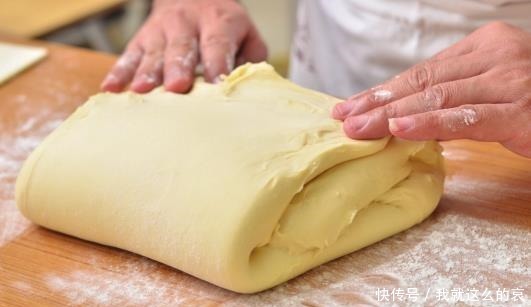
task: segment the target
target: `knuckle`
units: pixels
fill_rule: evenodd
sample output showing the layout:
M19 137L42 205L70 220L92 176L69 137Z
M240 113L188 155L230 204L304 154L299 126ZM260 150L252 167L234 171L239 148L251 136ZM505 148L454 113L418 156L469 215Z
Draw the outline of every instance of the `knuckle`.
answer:
M491 22L484 26L488 29L500 30L504 30L512 28L512 26L505 22L501 21L495 21Z
M205 36L201 43L202 47L202 48L206 48L214 46L226 46L230 45L229 39L226 36L217 34L213 34Z
M207 14L209 14L211 18L212 17L219 19L221 19L225 17L228 13L228 12L225 8L218 6L214 6L207 10Z
M160 56L163 52L165 47L165 43L164 39L160 34L162 33L156 32L155 32L151 34L151 36L147 39L143 40L141 44L141 48L143 51L143 56L152 57Z
M162 52L163 51L158 48L156 48L152 46L148 46L150 47L145 48L144 56L147 57L152 58L156 58L160 56Z
M523 43L519 41L516 41L509 45L512 52L512 55L517 59L521 59L524 61L528 62L529 60L529 56L531 52L531 49L523 44Z
M526 116L531 116L531 94L527 94L519 100L518 104L521 106L524 115L527 114Z
M467 106L465 107L458 108L454 111L451 114L446 120L448 127L452 132L456 132L468 129L475 125L484 120L488 120L488 116L483 109L475 106Z
M178 4L174 5L176 6L165 11L161 12L157 20L158 25L162 28L165 34L169 37L172 33L181 31L185 30L186 32L190 31L194 29L197 22L197 19L194 13L188 8Z
M499 21L492 21L483 26L484 29L495 29L503 26L503 22Z
M430 116L426 118L425 123L426 128L436 131L437 131L437 135L440 137L443 131L450 130L452 130L452 132L455 132L455 127L453 123L449 121L449 119L443 116L431 115Z
M524 46L521 41L512 39L509 40L507 40L503 43L503 47L499 48L494 51L499 55L501 59L507 60L507 58L515 59L528 59L530 50Z
M444 87L439 85L435 85L427 88L420 96L421 98L421 102L425 105L428 110L433 110L446 108L450 107L450 95L448 89Z
M174 10L171 13L171 18L173 19L177 18L178 19L183 19L183 20L187 18L188 15L189 17L189 10L182 6L176 6Z
M179 36L175 36L170 39L168 43L168 47L171 48L175 48L181 50L195 50L197 47L197 40L195 37L187 35L181 35Z
M215 6L207 9L206 14L208 20L213 20L218 23L223 23L228 24L238 22L247 17L246 13L241 7L237 6L225 7Z
M392 92L388 90L381 87L377 87L370 90L372 91L367 95L366 99L371 106L379 106L384 105L392 100Z
M432 83L433 77L432 69L430 65L426 63L423 63L413 68L406 79L408 85L412 90L417 91L421 91L425 89Z
M392 103L390 104L388 104L383 107L383 117L388 118L393 118L398 116L399 112L398 106Z
M420 115L418 121L418 127L422 129L422 130L434 132L439 131L445 125L443 119L439 116L435 115L432 113L426 113Z
M524 81L524 82L531 79L531 70L520 67L514 67L506 71L505 75L508 79L513 80Z
M170 22L176 20L183 20L187 19L190 14L190 9L182 5L177 4L172 7L172 8L162 11L160 16L162 17L165 22Z

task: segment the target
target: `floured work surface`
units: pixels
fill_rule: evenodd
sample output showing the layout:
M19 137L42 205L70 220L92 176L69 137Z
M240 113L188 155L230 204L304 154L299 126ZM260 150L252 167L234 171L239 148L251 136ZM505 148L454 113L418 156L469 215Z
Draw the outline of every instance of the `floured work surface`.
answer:
M444 143L449 177L443 199L433 215L420 225L362 250L324 265L280 286L255 295L240 295L216 287L166 266L136 255L73 238L32 225L19 214L13 200L14 180L22 162L32 149L70 112L97 90L99 82L112 62L108 57L68 48L53 47L48 60L25 76L0 89L0 132L0 164L2 189L0 204L0 305L28 305L36 301L46 305L79 305L88 304L138 306L149 304L194 303L264 305L273 303L279 305L343 305L365 303L380 305L375 292L377 288L417 288L422 295L430 288L426 301L433 304L437 303L434 289L470 288L483 289L508 288L529 288L529 236L531 215L528 205L531 201L529 189L531 168L530 161L517 156L494 144L463 141ZM65 59L78 59L79 65L62 65ZM36 80L46 80L27 91L28 85L37 84ZM479 302L487 307L493 303ZM73 75L84 76L77 79Z

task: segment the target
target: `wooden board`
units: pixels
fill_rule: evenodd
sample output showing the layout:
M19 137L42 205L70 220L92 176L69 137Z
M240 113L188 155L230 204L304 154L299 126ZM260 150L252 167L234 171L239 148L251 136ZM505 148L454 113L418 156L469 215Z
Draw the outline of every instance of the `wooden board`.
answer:
M95 15L116 7L128 1L126 0L27 0L2 0L0 3L0 33L15 35L28 38L40 36Z
M519 291L529 298L530 285L531 223L531 160L513 154L496 144L457 141L444 143L448 174L444 197L434 214L418 226L369 247L326 264L273 289L254 295L242 295L224 290L164 265L130 253L77 239L33 225L22 217L16 209L13 198L15 178L22 162L39 141L91 95L97 92L99 83L114 60L112 56L62 46L45 44L50 53L48 58L0 87L0 306L56 306L60 305L107 306L162 306L182 304L253 306L267 305L322 306L367 304L372 305L389 305L393 302L381 302L384 289L396 292L395 303L402 305L408 303L400 300L398 294L410 288L409 304L414 298L415 288L418 294L417 302L434 305L442 302L436 297L437 289L451 291L491 290L494 300L498 287L510 294L509 300L517 298ZM483 300L478 304L493 305ZM517 305L512 300L508 305Z

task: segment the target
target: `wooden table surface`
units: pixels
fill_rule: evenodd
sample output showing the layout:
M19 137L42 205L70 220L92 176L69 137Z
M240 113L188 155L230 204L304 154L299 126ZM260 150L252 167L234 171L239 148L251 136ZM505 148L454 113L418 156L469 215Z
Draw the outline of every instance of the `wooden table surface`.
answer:
M84 241L36 226L22 217L16 208L13 197L16 175L23 161L40 140L89 97L98 91L98 85L114 60L113 56L63 46L40 43L51 51L48 58L0 87L0 306L51 306L64 305L103 306L163 306L180 304L223 305L295 305L318 306L345 305L390 305L393 301L385 301L383 289L398 295L392 298L401 305L414 302L416 296L398 297L399 289L418 293L417 304L438 305L449 301L449 297L437 296L444 288L453 293L459 289L473 302L472 290L488 293L496 300L496 292L505 291L509 295L498 299L498 303L510 305L524 304L519 298L521 293L529 304L531 281L531 160L513 154L496 144L458 141L444 143L448 174L444 196L438 208L426 221L404 232L364 249L321 266L276 288L253 295L242 295L221 289L174 269L128 252ZM493 305L485 295L478 304ZM16 41L0 36L0 40ZM468 301L464 296L457 296L463 301Z
M15 35L28 38L41 36L87 18L114 8L127 2L127 0L15 0L11 1L7 0L2 0L0 3L0 33Z

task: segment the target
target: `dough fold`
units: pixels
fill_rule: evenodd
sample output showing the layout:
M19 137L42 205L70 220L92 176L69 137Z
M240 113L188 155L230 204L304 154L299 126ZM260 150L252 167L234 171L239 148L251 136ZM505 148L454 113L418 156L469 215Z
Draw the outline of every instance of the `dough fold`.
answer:
M44 140L26 161L17 181L16 194L18 207L26 217L39 225L80 238L124 249L156 260L227 289L245 293L252 293L272 287L321 264L376 242L419 223L434 210L442 193L443 169L439 145L435 142L412 142L391 138L368 141L351 140L344 136L340 122L329 118L330 109L339 99L300 87L278 76L269 65L263 63L242 65L216 86L197 81L193 91L185 96L157 90L148 94L99 94L92 97Z

